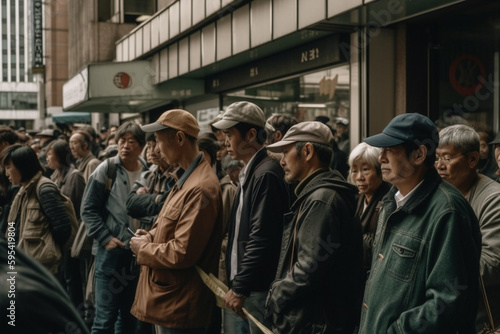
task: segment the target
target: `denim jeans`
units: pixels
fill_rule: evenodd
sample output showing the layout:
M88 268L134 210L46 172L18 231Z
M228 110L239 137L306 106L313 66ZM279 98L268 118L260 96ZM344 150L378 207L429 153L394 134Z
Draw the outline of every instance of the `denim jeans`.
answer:
M205 328L195 329L185 329L167 328L156 325L155 327L156 333L157 334L204 334L207 332Z
M249 325L246 319L244 319L237 314L232 311L228 309L224 309L224 334L249 334L250 332Z
M261 331L251 320L242 318L230 310L224 309L224 334L258 334L262 333ZM253 292L245 299L244 308L264 325L268 328L271 326L264 321L265 309L265 303L267 292Z
M134 266L135 261L130 250L126 250L118 247L114 249L108 250L101 246L97 249L95 276L95 316L92 328L92 334L103 333L113 333L117 334L126 333L134 333L136 324L136 319L130 314L130 310L133 303L138 279L138 272Z

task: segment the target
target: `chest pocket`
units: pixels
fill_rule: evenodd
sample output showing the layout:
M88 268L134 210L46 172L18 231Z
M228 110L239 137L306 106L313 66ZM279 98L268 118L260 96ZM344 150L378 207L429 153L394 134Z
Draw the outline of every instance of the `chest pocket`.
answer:
M45 221L44 223L44 218L45 218L43 213L39 207L28 206L26 210L26 214L25 221L23 228L23 238L30 240L37 240L41 238L50 231L48 225Z
M412 280L415 274L416 268L420 259L422 250L422 240L417 238L412 237L405 235L398 235L394 240L391 246L388 258L387 259L387 269L389 274L395 278L405 282L408 282Z
M181 213L181 211L175 206L164 203L169 207L164 207L160 213L159 216L156 236L154 241L159 243L166 242L173 238L174 238L175 233L177 226Z

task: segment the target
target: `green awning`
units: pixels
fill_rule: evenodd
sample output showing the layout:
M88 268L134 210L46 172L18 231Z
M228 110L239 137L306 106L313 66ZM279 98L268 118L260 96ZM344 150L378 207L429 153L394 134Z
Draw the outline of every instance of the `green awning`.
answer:
M61 124L85 123L90 123L91 121L91 114L88 112L63 112L58 114L52 115L52 119L54 123Z

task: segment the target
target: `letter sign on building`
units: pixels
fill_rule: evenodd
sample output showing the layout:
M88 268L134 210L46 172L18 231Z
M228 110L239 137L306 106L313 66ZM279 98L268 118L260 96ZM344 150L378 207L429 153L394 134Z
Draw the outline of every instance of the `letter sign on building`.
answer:
M32 73L38 73L43 72L44 68L43 57L43 29L42 25L43 19L43 15L42 0L33 0L33 26L32 43L33 47L32 64Z

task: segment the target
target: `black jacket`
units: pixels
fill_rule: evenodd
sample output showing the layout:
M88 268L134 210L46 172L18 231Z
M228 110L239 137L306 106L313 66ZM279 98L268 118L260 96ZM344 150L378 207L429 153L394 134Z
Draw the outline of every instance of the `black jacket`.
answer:
M360 228L354 218L357 188L346 182L338 172L327 169L320 169L309 176L297 186L298 198L292 206L290 213L286 215L280 256L276 280L272 285L266 304L266 313L273 323L273 328L276 333L352 333L357 323L359 314L362 272L362 244Z
M263 148L257 152L247 169L247 178L243 188L244 195L239 232L237 239L238 250L237 255L237 273L233 281L230 281L231 265L231 258L234 237L236 211L240 201L241 183L238 189L232 209L228 227L228 244L226 254L227 277L231 287L234 291L248 296L252 292L261 291L267 291L274 278L278 261L282 230L283 214L289 210L289 192L288 187L284 181L284 172L278 162L267 155L267 150Z
M373 242L376 231L378 218L380 210L383 205L382 199L391 187L391 184L383 181L382 183L373 195L365 210L363 212L365 198L365 194L361 194L358 199L356 211L355 215L359 222L360 223L363 237L363 265L367 277L371 265Z
M0 286L0 306L2 310L2 320L0 324L0 333L7 333L89 333L84 322L76 309L72 304L69 298L54 276L38 263L29 257L22 251L14 247L12 243L8 243L4 238L0 236L0 267L3 282Z
M21 187L20 185L13 185L9 182L7 186L6 193L2 196L0 196L0 235L4 236L7 228L8 217L11 205L17 193Z

